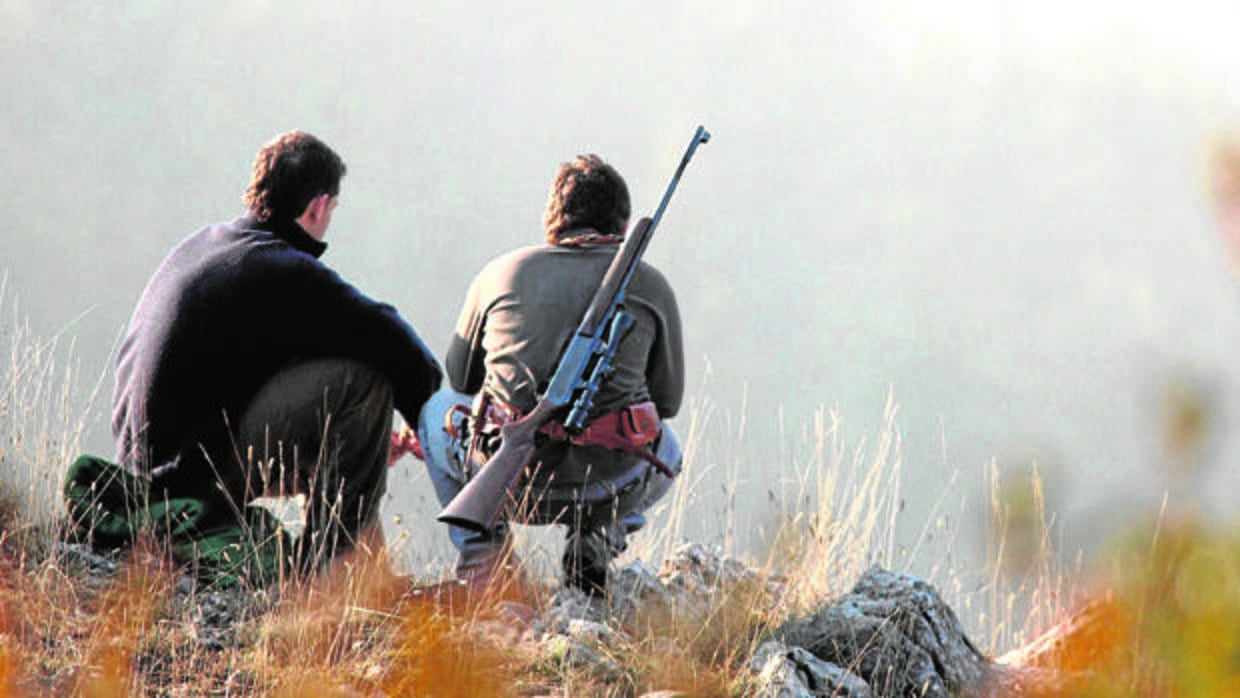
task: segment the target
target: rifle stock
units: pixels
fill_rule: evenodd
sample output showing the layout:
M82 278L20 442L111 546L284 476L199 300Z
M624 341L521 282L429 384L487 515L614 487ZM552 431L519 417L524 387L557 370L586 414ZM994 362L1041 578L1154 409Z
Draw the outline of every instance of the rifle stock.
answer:
M619 249L558 364L547 389L530 413L501 427L499 448L436 518L441 522L483 533L493 530L505 508L511 504L513 487L533 456L536 433L559 412L572 405L563 427L572 434L580 430L601 382L611 371L610 362L631 321L621 309L628 284L686 166L699 145L708 142L710 134L699 125L653 217L641 219Z
M437 518L441 522L482 533L493 530L503 511L510 502L514 484L529 463L535 448L535 433L554 416L557 406L543 398L528 415L504 425L501 429L501 445L480 470L468 482Z

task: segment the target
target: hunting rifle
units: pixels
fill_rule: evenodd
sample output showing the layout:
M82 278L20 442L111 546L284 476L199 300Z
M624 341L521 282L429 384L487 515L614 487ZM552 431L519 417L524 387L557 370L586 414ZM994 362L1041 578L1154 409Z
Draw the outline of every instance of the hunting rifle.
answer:
M699 125L653 217L640 219L618 250L603 278L575 333L563 353L548 387L533 409L523 417L502 426L500 447L437 517L439 521L478 532L492 531L513 494L512 489L533 455L536 434L547 423L568 409L562 425L569 434L579 434L585 426L586 418L601 384L611 372L616 349L636 320L623 307L626 290L647 245L666 208L683 172L698 146L707 142L711 135Z

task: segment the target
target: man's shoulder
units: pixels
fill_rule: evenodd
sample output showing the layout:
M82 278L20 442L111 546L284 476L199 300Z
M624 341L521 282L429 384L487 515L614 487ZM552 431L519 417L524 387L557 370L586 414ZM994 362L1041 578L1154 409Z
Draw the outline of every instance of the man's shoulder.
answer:
M509 278L530 266L540 264L548 256L549 246L525 246L511 250L489 260L478 273L479 279L492 279Z
M251 217L241 217L236 219L219 223L208 228L209 234L214 235L216 243L221 246L234 248L246 265L279 267L294 271L300 269L324 270L326 266L316 255L292 242L281 235L255 222Z
M510 250L492 259L487 266L506 266L525 263L529 261L547 257L555 249L549 245L527 245Z
M213 222L199 228L182 239L176 247L219 248L240 245L249 242L261 242L272 238L271 234L260 230L254 225L252 220L244 216L232 219Z
M640 264L634 278L633 283L636 289L640 289L661 296L673 296L673 290L669 281L663 272L653 264L643 260Z
M210 281L219 284L249 284L276 285L294 280L300 283L332 273L321 261L256 225L247 216L234 219L215 222L198 229L179 242L165 259L161 270L193 283Z
M247 216L241 216L233 218L215 221L204 226L189 237L211 237L253 235L261 233L254 219Z
M608 266L617 251L614 246L579 248L542 244L520 247L502 254L488 262L479 273L479 279L493 283L502 281L510 283L518 277L533 275L544 279L555 278L575 278L577 273L595 275ZM635 287L646 289L660 296L672 293L671 286L663 272L653 264L643 260L639 265L632 282Z
M209 269L228 262L237 255L229 253L236 247L234 242L237 230L232 221L219 221L202 226L180 239L169 251L165 257L157 274L171 272L186 273L194 269Z

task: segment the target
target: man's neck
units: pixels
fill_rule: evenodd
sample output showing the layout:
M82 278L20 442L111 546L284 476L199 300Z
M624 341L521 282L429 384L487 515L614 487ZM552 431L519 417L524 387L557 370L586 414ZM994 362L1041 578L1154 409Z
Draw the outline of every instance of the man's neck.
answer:
M308 235L317 241L322 242L325 236L326 232L325 228L320 229L313 225L311 221L305 213L300 217L293 221Z

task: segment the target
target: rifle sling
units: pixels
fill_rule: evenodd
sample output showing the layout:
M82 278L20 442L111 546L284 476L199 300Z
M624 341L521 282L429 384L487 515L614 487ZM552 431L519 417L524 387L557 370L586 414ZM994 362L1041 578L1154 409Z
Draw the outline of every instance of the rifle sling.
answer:
M565 442L579 446L592 446L626 453L645 460L669 478L676 478L676 472L649 448L658 438L661 433L661 420L653 402L645 401L603 414L590 421L580 433L570 434L559 421L553 420L543 426L538 432L553 440ZM475 424L498 427L522 418L522 412L514 407L483 393L481 399L476 401Z

